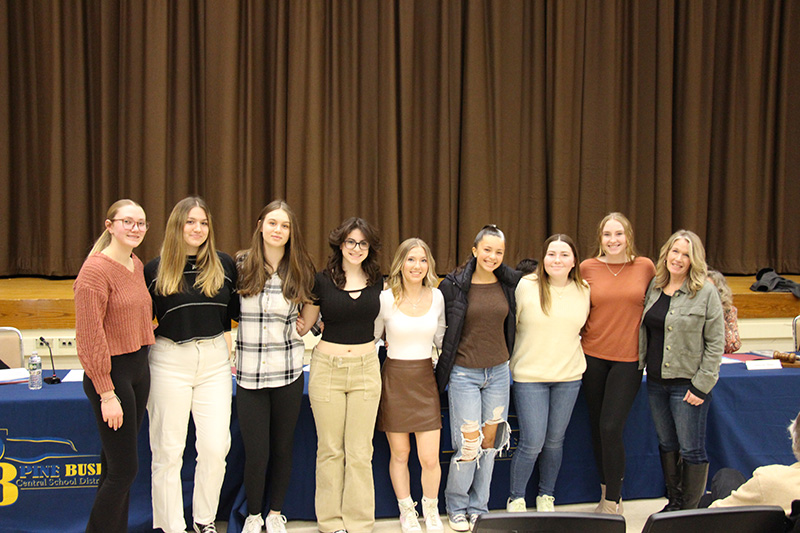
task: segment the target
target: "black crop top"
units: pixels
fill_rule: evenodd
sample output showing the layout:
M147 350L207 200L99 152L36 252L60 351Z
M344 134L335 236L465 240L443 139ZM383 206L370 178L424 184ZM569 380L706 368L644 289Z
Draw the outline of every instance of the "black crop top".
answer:
M351 298L350 293L360 291L346 291L336 287L329 274L320 271L315 277L313 292L315 299L315 305L319 305L324 325L322 340L333 343L348 345L363 344L374 340L374 322L380 312L380 295L382 288L380 282L362 289L358 298Z

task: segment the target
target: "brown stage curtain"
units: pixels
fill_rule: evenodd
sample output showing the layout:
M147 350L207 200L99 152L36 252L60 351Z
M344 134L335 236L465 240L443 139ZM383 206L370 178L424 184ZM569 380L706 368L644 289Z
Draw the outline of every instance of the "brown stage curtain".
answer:
M640 251L652 257L669 234L680 227L695 230L706 242L709 262L727 273L753 273L762 266L800 273L800 3L795 1L673 0L360 0L235 1L231 0L0 0L0 275L75 275L102 223L107 206L122 196L142 202L153 225L138 254L146 261L158 254L166 217L177 199L201 193L212 207L220 249L233 253L250 239L259 209L273 198L284 197L299 214L304 235L319 267L325 263L328 232L347 216L360 215L379 226L384 242L382 261L387 268L396 245L407 236L420 236L431 244L442 274L467 257L476 231L486 223L497 223L507 234L507 261L540 255L541 242L552 232L574 235L584 256L593 253L597 221L609 210L624 211L633 221Z

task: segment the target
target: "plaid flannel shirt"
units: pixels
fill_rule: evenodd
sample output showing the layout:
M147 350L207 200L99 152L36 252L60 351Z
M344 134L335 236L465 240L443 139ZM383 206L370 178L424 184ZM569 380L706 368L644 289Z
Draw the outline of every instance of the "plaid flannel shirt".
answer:
M267 281L262 291L257 295L241 298L241 306L236 347L236 376L238 385L247 389L273 388L287 385L295 381L301 375L305 348L304 342L296 330L295 325L299 310L298 305L287 301L282 294L282 284L279 275L275 272Z

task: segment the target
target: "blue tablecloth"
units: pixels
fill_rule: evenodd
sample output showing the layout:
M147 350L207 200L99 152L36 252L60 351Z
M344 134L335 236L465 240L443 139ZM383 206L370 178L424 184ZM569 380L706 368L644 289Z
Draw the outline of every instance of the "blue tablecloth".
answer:
M100 447L95 422L80 383L65 383L30 392L25 385L0 385L0 532L83 531L94 496ZM749 476L756 467L765 464L794 462L786 427L800 409L800 369L747 371L743 364L722 365L720 381L714 390L709 416L707 444L712 474L724 465L737 468ZM625 430L627 470L623 493L624 500L663 496L663 484L655 434L643 385L636 399ZM556 504L595 501L599 496L599 481L592 454L585 397L580 395L566 436L564 460L556 489ZM314 520L314 479L316 440L313 419L306 394L296 430L292 480L283 512L290 519ZM244 456L235 408L231 427L233 440L218 518L230 520L229 531L240 531L244 500L241 487ZM146 426L140 436L140 471L131 493L130 531L151 531L150 484L150 453ZM377 517L397 516L397 507L388 474L388 446L383 433L376 433L374 465ZM490 508L503 508L508 494L509 457L501 457L494 469ZM182 474L188 518L190 514L194 453L192 444L188 445ZM444 487L450 455L450 434L445 403L441 455ZM412 496L420 499L419 472L416 460L412 460ZM533 501L536 489L536 473L529 486L528 500ZM516 428L513 412L509 423Z

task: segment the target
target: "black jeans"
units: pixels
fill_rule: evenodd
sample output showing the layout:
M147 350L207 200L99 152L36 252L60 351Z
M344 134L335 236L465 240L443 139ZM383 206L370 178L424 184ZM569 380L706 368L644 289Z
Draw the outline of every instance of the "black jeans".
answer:
M304 379L302 375L290 385L275 388L247 389L237 386L236 401L239 424L245 451L245 460L244 483L249 514L260 514L264 506L264 494L268 465L270 469L269 486L269 510L281 511L290 480L295 426L299 415L303 393Z
M601 480L606 486L606 500L619 502L625 469L625 455L623 439L624 426L630 410L641 385L642 371L638 369L638 362L620 362L606 360L586 355L587 367L582 379L584 392L588 406L594 454Z
M102 418L100 399L90 379L84 374L83 387L95 414L102 446L101 455L101 472L97 492L87 527L85 532L126 532L128 527L128 514L130 490L138 471L138 455L137 438L145 415L150 386L150 375L148 359L148 347L144 346L137 352L111 357L111 378L114 384L115 392L120 399L123 412L123 425L116 431L112 430Z

